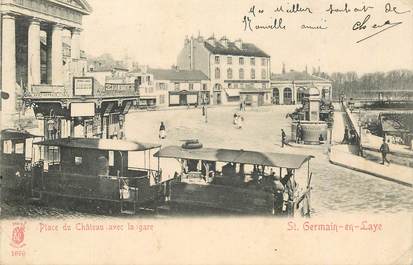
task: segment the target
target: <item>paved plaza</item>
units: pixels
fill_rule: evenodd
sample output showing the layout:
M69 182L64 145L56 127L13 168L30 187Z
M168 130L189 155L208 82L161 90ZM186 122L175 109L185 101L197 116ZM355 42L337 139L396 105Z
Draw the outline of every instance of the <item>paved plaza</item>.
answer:
M314 146L295 145L291 147L281 148L280 143L281 128L290 136L290 119L286 118L286 114L294 110L295 106L270 106L253 109L249 108L242 114L245 120L242 129L237 129L232 123L234 113L238 111L237 107L217 107L208 109L208 120L206 124L200 108L182 109L159 111L135 112L127 115L125 131L128 139L141 141L160 142L158 135L159 126L161 121L165 123L168 137L160 143L164 146L171 145L180 145L184 139L199 139L207 147L215 147L263 151L268 152L282 152L308 154L316 156L311 162L313 174L312 206L315 214L321 215L332 212L365 213L397 212L405 210L413 211L413 195L410 188L366 174L354 171L330 164L328 158L328 145ZM333 143L335 138L333 133Z

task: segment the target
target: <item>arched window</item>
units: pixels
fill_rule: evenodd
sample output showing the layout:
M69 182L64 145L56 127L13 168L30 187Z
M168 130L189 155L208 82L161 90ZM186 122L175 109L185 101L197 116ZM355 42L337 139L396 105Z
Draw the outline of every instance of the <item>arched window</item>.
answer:
M239 69L239 79L244 79L244 71L241 67L241 69Z
M263 79L267 79L267 71L264 69L262 69L261 72L261 78Z
M255 79L255 69L251 69L251 79Z
M306 92L306 88L302 87L299 87L297 90L297 101L298 103L302 103L303 98L304 99Z
M220 79L220 70L221 69L217 68L215 70L215 79Z
M232 79L233 77L233 73L231 68L228 68L227 71L227 79Z
M280 96L279 98L279 89L275 87L276 88L271 89L273 90L273 96L272 94L273 98L272 102L273 104L277 104L281 103L279 101Z
M292 104L292 89L288 87L286 88L284 88L283 94L284 100L284 104Z

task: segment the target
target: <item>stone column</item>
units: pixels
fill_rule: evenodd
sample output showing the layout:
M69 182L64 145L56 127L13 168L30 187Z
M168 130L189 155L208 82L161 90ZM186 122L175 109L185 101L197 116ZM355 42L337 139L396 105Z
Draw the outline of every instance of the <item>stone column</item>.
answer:
M16 56L15 21L15 17L11 14L3 14L2 19L2 63L2 82L1 86L3 91L9 94L9 99L2 101L2 108L1 127L4 128L12 126L12 114L16 113Z
M49 25L46 31L47 35L46 46L46 70L47 80L47 84L52 84L52 27L53 26Z
M62 33L63 29L62 25L58 24L54 24L52 29L51 38L52 43L51 52L51 70L52 80L51 80L53 85L62 85L63 83L63 54Z
M28 37L28 85L30 89L32 85L36 85L40 84L41 80L41 72L40 49L40 20L32 20L29 26Z
M75 28L71 30L71 58L74 59L79 60L80 58L80 37L81 29L77 28Z

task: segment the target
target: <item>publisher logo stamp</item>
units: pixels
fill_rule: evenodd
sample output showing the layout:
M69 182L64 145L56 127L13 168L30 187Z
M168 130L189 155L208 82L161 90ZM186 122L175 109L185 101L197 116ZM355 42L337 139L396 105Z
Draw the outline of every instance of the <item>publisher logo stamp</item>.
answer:
M26 246L25 241L25 223L17 222L13 222L10 244L14 249L11 254L13 255L11 256L23 256L25 255L25 251L23 249L24 246Z

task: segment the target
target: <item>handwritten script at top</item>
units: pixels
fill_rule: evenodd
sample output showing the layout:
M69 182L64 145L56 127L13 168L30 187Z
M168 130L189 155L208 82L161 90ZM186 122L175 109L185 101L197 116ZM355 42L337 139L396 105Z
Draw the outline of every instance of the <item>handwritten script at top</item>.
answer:
M314 10L310 7L299 3L291 4L282 4L277 6L271 10L266 9L262 9L256 5L252 5L242 19L242 24L244 31L283 31L289 29L288 21L288 17L295 16L302 16L313 17L317 16L317 23L312 24L308 23L303 23L299 25L299 29L304 30L326 30L329 28L327 18L349 14L363 14L363 19L355 19L349 17L350 22L348 26L353 32L365 32L365 36L356 42L357 44L382 33L403 23L403 14L410 13L412 10L405 10L389 2L382 6L373 6L366 4L361 4L358 6L351 6L347 3L339 5L335 4L328 4L324 10ZM373 11L382 12L386 15L385 21L378 21L374 18ZM263 19L269 22L260 23ZM321 21L319 16L321 13Z

